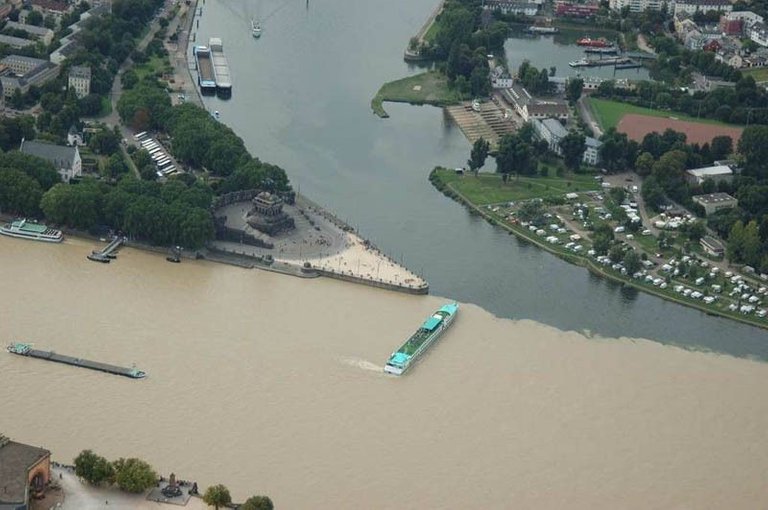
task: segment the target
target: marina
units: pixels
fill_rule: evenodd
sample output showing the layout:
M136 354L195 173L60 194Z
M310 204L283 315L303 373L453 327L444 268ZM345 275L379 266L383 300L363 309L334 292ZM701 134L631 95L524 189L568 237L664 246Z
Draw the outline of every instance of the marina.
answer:
M460 306L455 302L444 305L429 317L411 337L396 351L391 355L384 368L384 372L396 375L403 375L410 367L453 322Z
M129 368L83 359L65 355L58 354L52 351L45 351L33 349L31 344L15 342L10 344L7 348L7 351L12 354L40 359L89 369L136 379L140 379L146 377L146 373L133 367Z

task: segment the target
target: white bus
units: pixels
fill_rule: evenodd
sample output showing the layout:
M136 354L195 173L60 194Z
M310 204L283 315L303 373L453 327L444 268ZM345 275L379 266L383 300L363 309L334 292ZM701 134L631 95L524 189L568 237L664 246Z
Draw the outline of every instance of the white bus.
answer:
M156 161L157 166L162 166L172 161L171 160L170 158L166 156L166 157L160 159Z
M148 152L152 155L162 152L162 149L159 147L155 147L157 148L149 149Z
M161 173L165 174L163 175L167 175L170 173L174 172L176 168L174 165L171 165L171 166L161 170Z
M156 141L153 139L149 138L145 140L143 140L139 143L143 146L149 145L152 144L156 144Z
M138 141L145 137L147 134L146 130L145 132L141 132L135 135L134 134L134 139Z

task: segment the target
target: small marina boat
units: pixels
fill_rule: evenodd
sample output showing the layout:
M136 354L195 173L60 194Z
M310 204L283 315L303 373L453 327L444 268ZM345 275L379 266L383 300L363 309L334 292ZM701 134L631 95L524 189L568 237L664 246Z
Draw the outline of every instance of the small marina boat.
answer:
M0 229L0 234L13 237L49 242L60 242L64 239L61 231L56 229L50 228L43 224L29 221L26 219L19 219L4 225Z
M454 302L444 305L428 318L412 336L396 351L391 355L384 368L385 372L396 375L402 375L441 335L452 323L459 309L459 304Z
M603 48L611 46L610 42L604 38L599 38L593 39L589 37L582 37L576 41L576 45L597 48Z
M214 118L218 120L220 117L220 113L217 109L213 114Z
M255 38L260 38L262 33L262 28L259 22L253 19L251 20L251 24L252 36Z
M555 34L559 33L558 27L533 25L526 28L527 31L531 33L546 34Z
M481 104L479 100L477 99L476 99L472 101L472 110L476 112L480 112L481 110Z

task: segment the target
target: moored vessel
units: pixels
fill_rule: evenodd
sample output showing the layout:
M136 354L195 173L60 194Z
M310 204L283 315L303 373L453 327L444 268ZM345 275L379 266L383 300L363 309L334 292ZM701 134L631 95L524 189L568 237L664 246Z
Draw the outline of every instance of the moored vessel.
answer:
M47 242L60 242L64 239L61 231L39 223L31 222L26 219L17 219L0 227L0 234L8 236Z
M559 29L557 27L549 26L541 26L534 25L527 27L527 31L531 33L546 34L555 34L559 33Z
M40 359L103 372L128 377L134 379L141 379L146 377L146 372L139 370L134 366L128 368L84 359L60 354L52 351L45 351L34 349L30 343L13 342L7 346L7 351L12 354Z
M593 39L589 37L582 37L576 41L576 44L580 46L594 47L603 48L611 46L611 43L604 38Z
M431 344L441 336L442 332L451 325L459 309L458 303L454 302L443 306L426 319L416 332L396 351L391 355L384 368L385 372L400 376L428 349Z
M261 26L259 22L253 19L251 20L251 24L252 36L255 38L260 38L261 34L262 34L262 30Z

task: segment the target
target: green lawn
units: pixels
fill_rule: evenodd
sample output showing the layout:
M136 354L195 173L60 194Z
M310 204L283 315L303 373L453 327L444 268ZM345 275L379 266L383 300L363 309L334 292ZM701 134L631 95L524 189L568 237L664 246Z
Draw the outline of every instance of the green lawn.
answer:
M743 76L752 76L756 82L768 81L768 67L762 67L764 68L744 69L741 70Z
M728 124L712 119L700 119L676 112L665 110L660 110L641 107L621 102L595 98L588 98L587 101L589 106L603 129L608 129L612 127L616 127L623 116L627 114L638 114L658 117L669 118L673 117L678 120L689 121L733 127L737 125Z
M594 190L598 188L596 181L589 175L569 175L565 177L512 177L505 185L499 174L481 173L476 177L470 174L458 175L454 170L444 169L438 169L435 176L441 181L463 195L473 203L479 206L534 198L561 197L566 193L590 190Z
M402 102L413 104L430 104L438 106L444 106L458 103L461 99L460 94L448 88L448 81L444 74L435 71L431 71L386 83L382 86L371 102L371 106L375 114L381 117L388 117L387 112L383 108L383 101Z
M170 66L170 61L165 57L153 56L151 59L144 63L134 66L133 69L140 79L150 76L163 71L166 67Z

